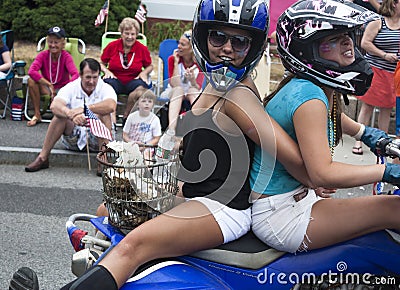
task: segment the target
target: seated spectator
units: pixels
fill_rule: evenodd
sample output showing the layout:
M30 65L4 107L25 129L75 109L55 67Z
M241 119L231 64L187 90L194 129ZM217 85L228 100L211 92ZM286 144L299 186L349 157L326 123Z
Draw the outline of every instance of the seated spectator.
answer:
M128 142L133 142L139 145L157 145L161 135L161 124L160 120L152 111L155 101L155 96L148 89L143 95L139 97L138 104L138 110L133 112L129 115L125 124L123 128L123 141ZM147 148L144 153L145 160L151 160L152 156L154 150Z
M62 28L56 26L49 29L47 33L47 40L48 49L43 51L38 54L28 70L28 74L30 77L28 80L29 95L32 100L34 111L34 115L31 120L26 123L28 127L34 126L41 121L40 106L40 95L50 95L51 99L53 99L57 93L57 91L68 83L78 78L79 74L72 57L68 52L64 50L65 44L65 30Z
M49 125L41 152L34 161L25 167L25 172L35 172L49 167L49 158L50 152L58 140L62 137L62 142L68 150L84 150L86 146L87 138L89 143L89 148L93 151L99 150L104 142L109 143L106 139L95 137L91 132L86 139L87 129L85 126L87 121L84 112L84 104L97 116L111 132L111 113L115 110L117 97L113 89L100 78L100 66L99 62L91 58L86 58L80 64L80 78L79 78L60 89L50 106L54 116ZM97 175L101 175L101 169L98 165Z
M3 43L3 40L1 36L0 39L0 79L5 77L12 64L9 49L5 43Z
M169 100L170 99L168 112L169 122L169 129L176 130L176 121L181 109L183 99L188 99L191 105L200 93L204 77L195 61L194 55L190 41L191 37L191 31L185 31L179 40L178 48L168 59L168 69L169 83L167 88Z
M153 69L152 60L148 48L136 40L140 27L138 21L128 17L123 19L119 26L119 30L121 33L121 38L111 42L105 47L101 56L101 68L104 75L103 80L112 86L117 94L125 94L129 96L123 116L124 124L126 120L136 102L145 91L151 87L147 82L148 76Z

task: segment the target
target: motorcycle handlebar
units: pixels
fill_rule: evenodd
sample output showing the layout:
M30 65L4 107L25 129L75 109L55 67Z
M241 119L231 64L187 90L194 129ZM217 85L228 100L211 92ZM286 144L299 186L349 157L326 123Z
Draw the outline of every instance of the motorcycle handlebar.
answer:
M75 231L80 230L75 224L76 221L79 221L90 222L91 219L96 218L97 218L97 216L89 214L77 213L78 214L74 214L69 217L67 222L66 223L66 228L70 239ZM96 245L100 246L104 248L108 248L111 246L111 242L100 239L87 235L82 238L82 242L85 244L89 244Z
M386 148L387 153L388 151L389 156L396 157L396 158L400 158L400 148L396 145L395 145L392 143L390 143Z
M380 139L377 143L377 147L381 148L381 152L382 152L384 156L388 156L392 158L400 158L400 139L388 140L390 139Z
M75 214L74 214L69 217L68 222L70 222L74 224L77 221L90 221L92 219L97 217L97 216L89 214L79 213Z

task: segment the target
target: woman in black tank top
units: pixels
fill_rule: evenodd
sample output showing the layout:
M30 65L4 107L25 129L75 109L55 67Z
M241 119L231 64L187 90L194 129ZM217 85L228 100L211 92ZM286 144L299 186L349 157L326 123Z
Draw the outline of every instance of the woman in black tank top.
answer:
M209 83L193 105L192 110L185 118L184 155L179 176L184 181L183 192L186 198L199 198L220 205L218 212L211 211L205 203L189 199L171 210L144 223L132 231L95 266L74 282L61 288L68 289L74 284L73 289L119 289L135 270L142 264L153 259L187 254L196 251L217 246L232 239L230 235L234 227L241 227L239 232L232 233L236 238L244 234L250 229L251 221L248 176L255 141L271 153L275 155L275 144L280 148L288 149L276 151L282 163L288 166L288 170L305 183L309 182L298 148L290 137L268 117L261 104L257 90L249 74L262 55L265 46L268 29L268 7L264 1L241 0L237 1L227 0L223 6L216 0L201 0L195 14L192 43L196 58ZM235 217L247 218L247 223L242 225ZM214 216L220 213L227 220L219 220Z

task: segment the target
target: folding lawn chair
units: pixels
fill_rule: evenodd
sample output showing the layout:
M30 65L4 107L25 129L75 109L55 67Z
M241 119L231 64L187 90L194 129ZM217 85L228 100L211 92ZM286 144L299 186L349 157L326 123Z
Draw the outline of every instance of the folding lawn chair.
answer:
M168 60L169 56L173 54L174 50L178 48L178 40L174 39L165 39L160 43L159 48L158 62L157 85L157 100L166 102L169 99L161 98L161 93L167 88L168 84Z
M66 37L65 50L70 53L78 70L79 68L80 62L84 59L86 51L86 46L83 40L76 38ZM52 117L51 111L49 108L51 99L51 95L41 95L41 106L42 122L50 122ZM36 49L38 53L44 50L48 49L47 43L46 41L47 37L42 37L38 42ZM25 99L25 108L24 112L26 119L31 120L32 117L29 114L29 89L27 89ZM44 115L49 115L49 118L43 118Z
M12 64L10 68L4 77L0 78L0 87L4 87L5 91L5 99L0 98L0 102L4 107L3 112L0 118L5 118L7 109L11 112L12 108L10 103L13 96L12 97L13 90L12 90L17 70L24 67L27 64L23 61L14 61L14 32L11 30L0 31L0 36L5 44L6 44L10 51Z

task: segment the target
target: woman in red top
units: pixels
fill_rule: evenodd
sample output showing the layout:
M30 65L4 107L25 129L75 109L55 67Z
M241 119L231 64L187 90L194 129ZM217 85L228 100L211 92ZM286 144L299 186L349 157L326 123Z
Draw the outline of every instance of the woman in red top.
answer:
M191 39L191 31L185 31L179 40L178 47L168 59L168 70L169 82L167 91L169 91L168 96L170 100L169 105L169 129L175 130L176 126L176 121L181 109L183 98L188 99L191 105L199 94L201 89L204 78L203 73L200 73L200 70L196 62L190 41Z
M153 69L152 61L148 47L135 40L140 29L139 23L133 18L127 17L122 20L119 26L119 30L121 33L121 38L111 42L105 47L101 56L101 68L104 75L104 81L112 86L117 94L124 94L128 95L128 99L123 119L126 120L135 103L138 99L151 85L147 84L148 75Z

